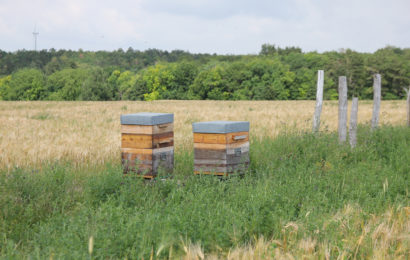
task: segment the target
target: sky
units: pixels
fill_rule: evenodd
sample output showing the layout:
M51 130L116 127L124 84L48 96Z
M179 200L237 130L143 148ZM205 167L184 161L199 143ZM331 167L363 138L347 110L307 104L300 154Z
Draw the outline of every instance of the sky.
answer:
M0 0L0 49L5 51L28 50L34 49L34 41L33 32L35 28L39 33L37 40L37 49L108 50L127 49L131 47L136 50L155 48L163 50L182 50L194 53L242 54L256 54L261 50L261 45L267 43L282 47L291 46L301 47L303 51L315 51L322 52L349 48L361 52L371 52L389 45L405 48L410 48L410 0L269 0L137 0Z

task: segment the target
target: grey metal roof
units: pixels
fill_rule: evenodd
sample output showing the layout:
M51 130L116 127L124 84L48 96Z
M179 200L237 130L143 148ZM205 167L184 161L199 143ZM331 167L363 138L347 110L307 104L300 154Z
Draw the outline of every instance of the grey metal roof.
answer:
M121 115L121 124L132 125L154 125L170 123L174 121L174 114L166 113L160 113L140 112L142 113L128 114Z
M211 121L207 122L201 122L193 123L192 125L194 134L195 133L221 133L242 132L247 132L249 131L250 123L247 121Z

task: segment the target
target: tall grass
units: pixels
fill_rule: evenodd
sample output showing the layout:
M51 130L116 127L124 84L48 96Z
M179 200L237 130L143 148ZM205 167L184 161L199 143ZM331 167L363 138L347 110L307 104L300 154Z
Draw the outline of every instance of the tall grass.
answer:
M7 258L98 258L180 258L226 257L232 259L249 258L308 257L405 258L409 252L409 184L410 132L408 128L385 126L371 133L365 126L359 129L358 145L356 149L338 144L335 134L282 133L275 138L264 138L251 140L251 169L244 177L238 176L222 180L211 176L192 176L192 153L191 149L177 150L174 178L149 182L134 178L123 178L120 164L107 164L102 167L75 168L75 163L57 163L44 165L40 171L18 168L0 173L0 257Z
M175 114L174 131L176 149L192 149L192 123L202 121L225 120L241 121L246 120L250 121L251 127L250 133L253 138L274 137L284 128L294 128L304 130L311 130L315 101L180 101L164 100L166 101L144 102L127 101L115 102L0 102L0 168L27 167L40 166L44 161L63 160L68 160L80 166L89 165L100 165L108 162L119 163L120 144L121 140L120 127L120 114L144 112L171 112ZM404 125L406 118L406 105L404 99L394 101L382 101L380 115L380 124ZM321 130L333 131L337 129L337 101L324 101L321 119ZM372 103L367 101L361 101L358 116L359 123L365 124L371 120L372 112Z

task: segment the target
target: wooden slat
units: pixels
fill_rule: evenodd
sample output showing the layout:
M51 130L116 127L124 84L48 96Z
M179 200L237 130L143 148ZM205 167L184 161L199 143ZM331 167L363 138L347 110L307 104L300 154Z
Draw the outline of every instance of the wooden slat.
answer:
M226 152L228 155L232 154L236 154L236 149L241 149L241 153L244 153L249 152L249 142L244 142L246 143L236 144L232 144L228 146Z
M195 165L206 164L211 164L215 165L224 164L226 165L233 164L247 163L250 161L248 152L244 153L243 153L239 156L234 155L234 154L226 156L226 159L217 159L205 158L198 159L200 158L195 157L194 162Z
M121 141L121 147L124 148L144 149L148 148L148 149L152 148L153 138L152 140L152 135L129 134L122 134Z
M121 125L121 133L126 134L141 134L152 135L153 133L153 126L147 125Z
M173 146L174 142L173 144L174 137L173 136L173 132L170 132L166 133L153 135L153 139L152 148L159 148Z
M205 164L210 165L221 165L219 164L225 165L227 164L227 160L225 159L199 159L195 158L194 160L194 164L197 165L201 165Z
M218 150L226 150L227 146L226 144L214 144L198 143L194 143L194 149L201 149Z
M193 133L194 143L198 143L215 144L226 144L226 142L227 136L224 134L217 134L199 133Z
M216 144L226 144L237 143L241 143L249 141L249 132L232 132L234 133L220 134L198 133L193 133L194 139L194 143Z
M174 151L174 147L172 146L168 147L160 148L152 149L152 153L155 154L157 154L170 151Z
M173 132L173 123L166 123L168 124L152 125L121 125L121 133L134 134L143 134L150 135L161 134L171 132Z
M168 124L164 124L156 125L152 126L152 134L160 134L164 133L173 132L173 123L166 123Z
M234 154L231 154L227 155L227 164L235 164L248 163L250 162L249 153L250 152L241 153L241 154L242 155L238 156Z
M213 159L226 160L227 157L226 150L222 150L206 149L202 149L194 148L194 158L197 159Z
M137 160L142 162L146 164L151 163L152 163L152 158L153 158L152 154L148 154L130 153L122 153L122 156L121 156L123 160L133 161Z
M194 149L199 149L218 150L226 150L228 153L232 149L239 148L244 149L245 152L247 148L249 151L249 142L243 142L245 143L240 143L222 144L212 144L198 143L194 143Z
M173 146L173 132L168 132L170 133L166 133L154 135L130 134L122 134L122 148L145 149L159 148Z
M127 148L121 148L121 152L123 153L127 153L144 154L151 155L158 149L143 149Z

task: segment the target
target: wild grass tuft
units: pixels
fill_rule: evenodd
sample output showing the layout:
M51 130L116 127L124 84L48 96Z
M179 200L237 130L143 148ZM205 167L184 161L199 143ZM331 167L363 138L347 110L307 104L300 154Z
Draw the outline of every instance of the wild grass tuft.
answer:
M286 257L336 258L342 256L352 258L405 258L409 251L409 196L408 192L410 167L408 163L410 132L408 128L384 126L373 132L369 132L367 126L359 129L359 142L355 150L346 145L339 145L335 133L323 133L316 135L305 133L283 133L274 138L252 139L251 144L251 164L249 172L243 177L235 177L222 180L209 176L193 176L192 171L192 152L188 149L176 150L174 178L146 182L137 178L124 178L119 164L107 164L83 169L74 163L57 163L45 165L37 172L24 168L0 172L0 258L90 258L128 258L132 259L167 258L219 258L238 259L245 258L264 259Z

